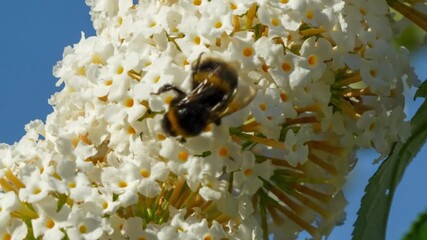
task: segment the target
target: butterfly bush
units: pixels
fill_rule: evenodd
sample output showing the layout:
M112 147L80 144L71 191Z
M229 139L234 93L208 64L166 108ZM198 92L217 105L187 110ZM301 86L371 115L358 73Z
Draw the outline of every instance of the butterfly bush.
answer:
M257 0L212 0L172 1L86 0L97 36L83 37L77 44L65 48L63 58L53 69L62 89L48 100L54 109L44 122L36 119L26 126L26 134L17 144L0 146L1 165L0 180L0 234L2 239L201 239L294 239L304 230L316 240L329 234L335 225L343 223L347 203L342 191L347 175L356 161L356 151L361 148L372 148L382 155L388 154L394 142L408 138L410 124L405 122L403 89L418 83L409 63L407 49L393 47L392 40L397 28L386 2L379 0ZM166 136L162 129L161 120L174 96L173 92L152 96L163 85L170 84L191 92L191 66L202 53L213 54L236 67L240 80L256 89L256 96L249 105L223 119L220 125L210 124L200 136L188 138L185 142Z

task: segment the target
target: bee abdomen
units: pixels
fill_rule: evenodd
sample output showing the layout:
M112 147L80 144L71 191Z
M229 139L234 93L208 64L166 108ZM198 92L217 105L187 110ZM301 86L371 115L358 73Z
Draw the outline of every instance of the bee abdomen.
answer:
M199 104L188 104L187 106L179 108L175 108L169 111L165 116L163 121L164 129L168 129L167 135L175 136L190 137L199 135L204 129L209 122L210 116L208 109L203 106Z

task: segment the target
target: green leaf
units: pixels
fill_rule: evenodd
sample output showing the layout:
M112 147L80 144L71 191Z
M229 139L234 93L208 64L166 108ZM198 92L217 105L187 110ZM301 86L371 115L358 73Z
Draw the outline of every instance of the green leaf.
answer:
M66 203L66 202L68 198L66 194L60 194L56 197L58 198L57 207L56 211L59 212Z
M427 96L427 78L421 85L416 92L414 96L414 99L418 98L416 97L421 97L426 98Z
M419 47L423 42L424 35L425 33L423 29L419 27L414 24L411 24L405 28L401 34L401 35L394 38L394 45L398 47L403 46L410 50L411 51L416 51L417 47Z
M404 240L420 240L427 239L427 208L423 213L419 215L417 220L413 223L411 228L409 232L405 235Z
M354 225L353 235L353 239L371 239L380 240L385 239L387 222L391 204L395 190L400 181L407 166L416 155L424 144L427 137L427 103L425 100L411 121L412 127L411 135L406 143L398 143L394 146L391 154L381 165L375 174L371 178L366 188L364 197L362 198L361 207L358 212L358 217Z

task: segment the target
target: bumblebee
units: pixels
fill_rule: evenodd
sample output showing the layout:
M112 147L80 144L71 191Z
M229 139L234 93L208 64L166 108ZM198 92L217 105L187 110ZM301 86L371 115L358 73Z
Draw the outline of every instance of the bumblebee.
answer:
M170 102L169 109L165 114L162 120L162 127L164 132L169 136L179 136L183 139L199 135L210 123L214 123L218 125L221 123L221 118L239 110L249 104L253 99L255 95L255 90L246 85L247 90L240 90L237 71L231 64L217 58L209 57L202 58L202 53L192 66L192 90L187 94L177 87L167 84L159 88L158 92L151 94L156 95L173 90L177 94Z

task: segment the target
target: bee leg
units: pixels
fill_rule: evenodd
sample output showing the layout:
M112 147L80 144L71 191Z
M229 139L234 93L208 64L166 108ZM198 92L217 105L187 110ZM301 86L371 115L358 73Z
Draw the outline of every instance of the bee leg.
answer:
M196 72L200 71L199 70L199 67L202 56L204 53L205 52L201 52L198 57L196 63L193 67L193 71ZM194 77L194 74L193 75Z
M176 87L170 84L165 84L164 86L160 87L157 93L151 93L151 95L159 95L159 94L173 90L174 91L179 95L184 96L186 95L183 91Z

